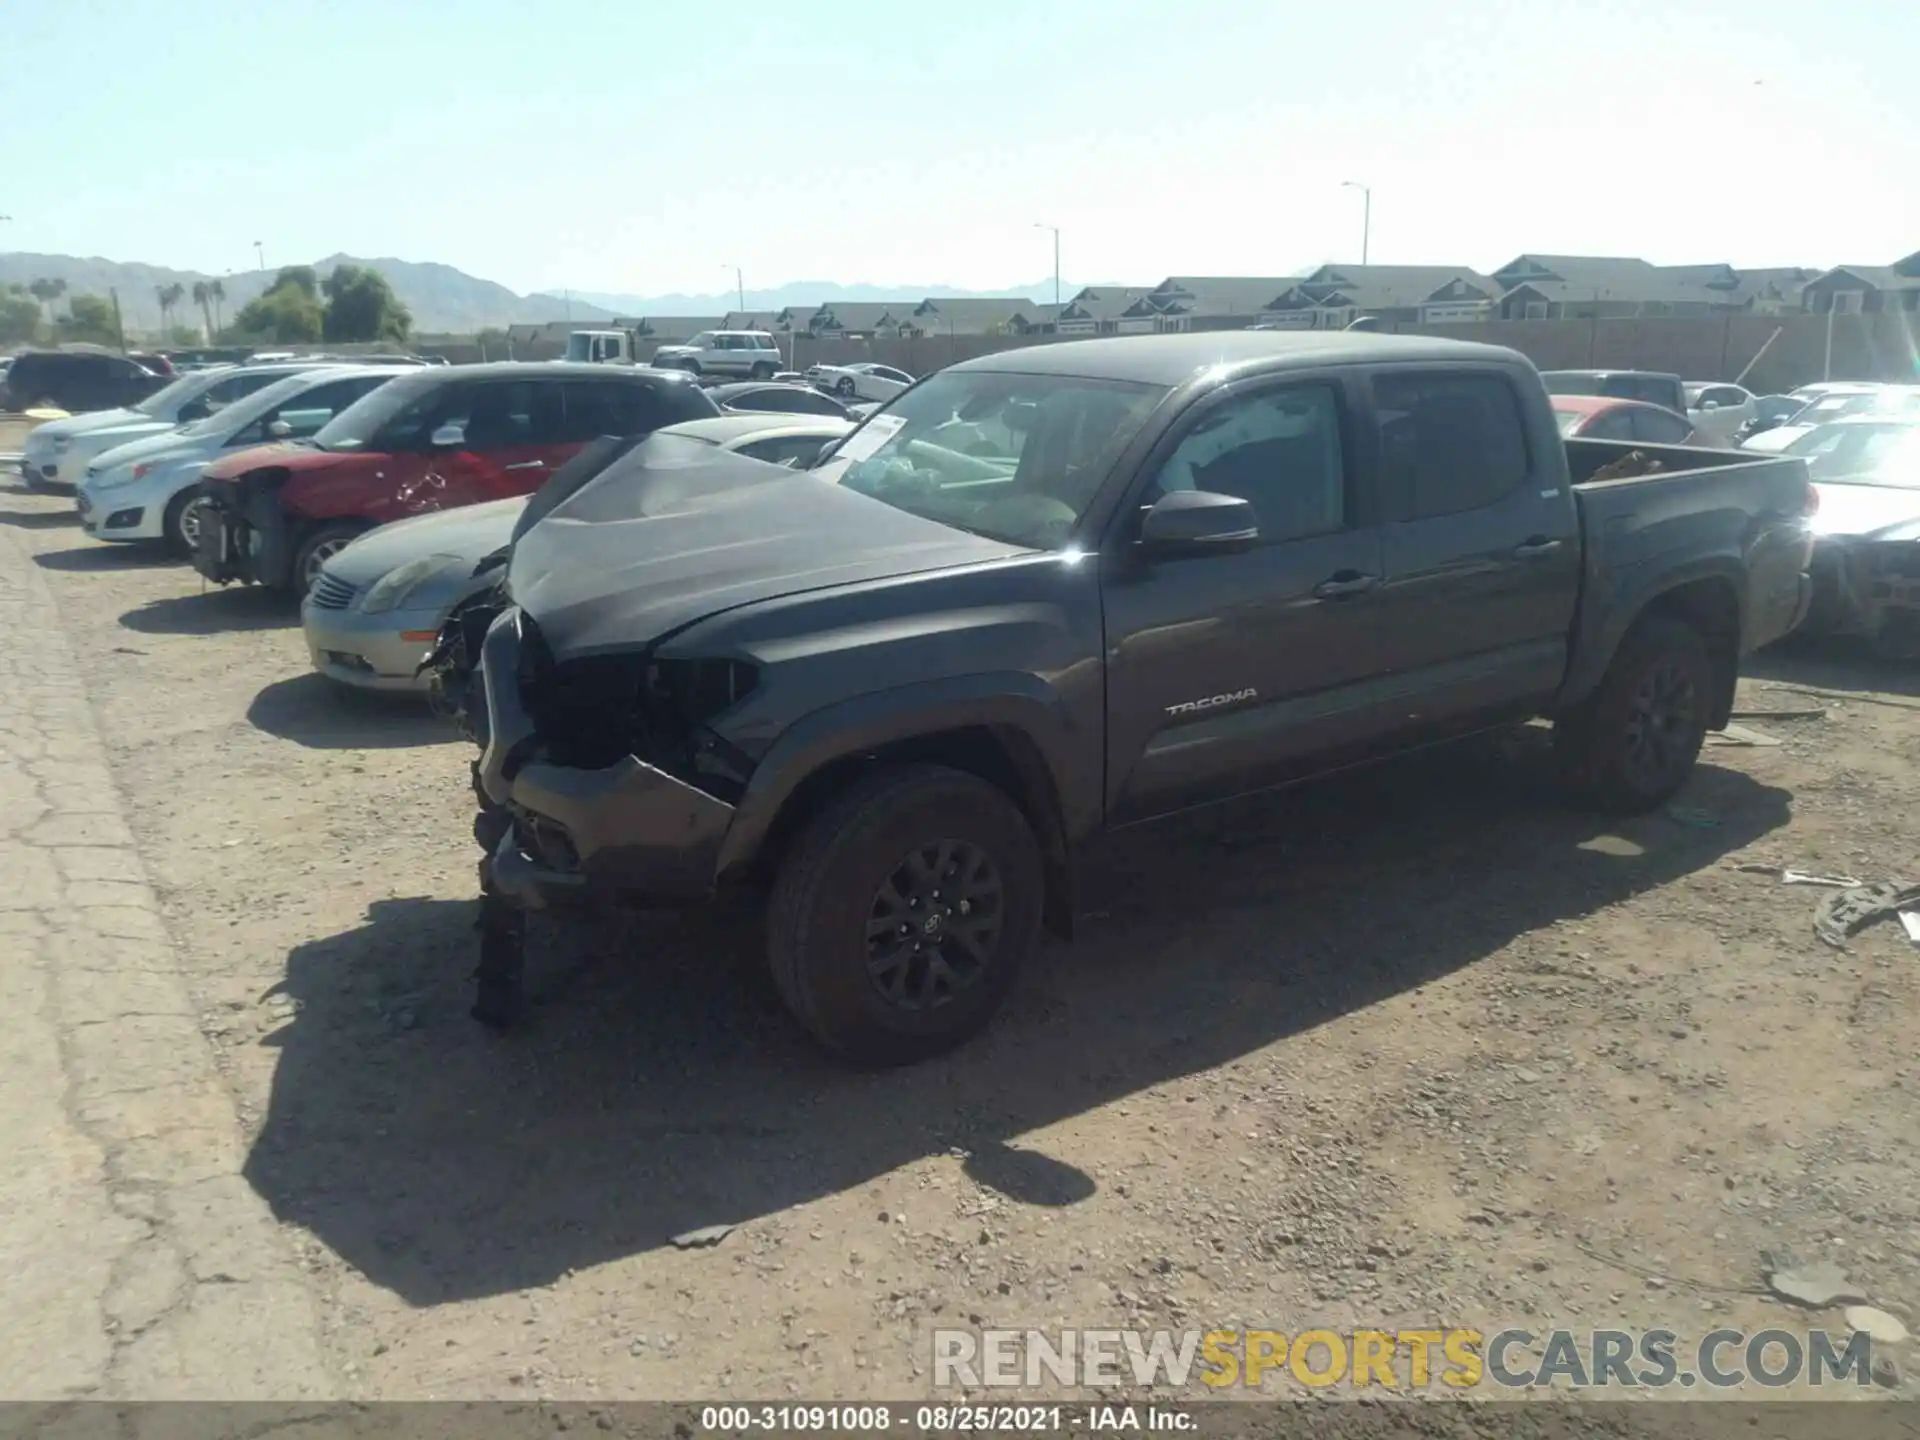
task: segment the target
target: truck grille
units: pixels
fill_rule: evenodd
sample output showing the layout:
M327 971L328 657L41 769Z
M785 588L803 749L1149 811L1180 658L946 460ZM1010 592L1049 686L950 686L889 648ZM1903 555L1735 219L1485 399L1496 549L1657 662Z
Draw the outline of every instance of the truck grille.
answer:
M333 575L324 572L310 589L309 598L316 609L343 610L351 604L357 592L357 587Z

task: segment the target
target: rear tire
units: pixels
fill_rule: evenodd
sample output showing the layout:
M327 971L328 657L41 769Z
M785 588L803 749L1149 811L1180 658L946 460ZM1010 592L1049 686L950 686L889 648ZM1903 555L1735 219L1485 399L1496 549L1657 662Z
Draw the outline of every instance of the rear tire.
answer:
M852 399L856 392L856 385L854 379L850 376L840 376L835 383L835 390L842 397L846 399Z
M765 381L771 379L775 372L775 366L761 361L751 367L750 378L756 381Z
M1708 707L1714 684L1714 666L1701 634L1685 622L1645 616L1628 631L1593 697L1573 711L1556 719L1553 744L1568 790L1580 801L1609 813L1641 813L1658 807L1680 790L1691 774L1705 737Z
M361 534L368 527L358 522L347 521L323 524L306 537L295 553L290 588L295 597L304 599L325 561Z
M1039 936L1045 877L1039 847L1020 809L1000 789L970 774L932 764L876 770L825 806L801 831L779 868L767 910L768 955L774 982L792 1012L823 1046L858 1065L895 1066L928 1058L963 1042L984 1027L998 1008Z
M678 362L679 366L692 375L697 376L702 375L702 365L697 359L687 358Z

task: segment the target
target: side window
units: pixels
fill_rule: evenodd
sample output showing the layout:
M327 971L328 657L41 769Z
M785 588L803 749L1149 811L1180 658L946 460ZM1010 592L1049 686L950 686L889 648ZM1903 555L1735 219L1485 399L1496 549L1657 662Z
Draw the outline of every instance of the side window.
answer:
M228 440L229 445L256 443L267 436L267 427L282 421L291 427L292 438L303 438L317 432L333 415L346 408L381 382L379 377L365 377L338 381L319 386L291 398Z
M692 346L711 349L715 347L715 336L713 332L700 332L692 337L688 344Z
M1692 435L1692 426L1682 418L1664 410L1649 410L1632 411L1635 438L1648 443L1676 445L1683 444Z
M751 442L737 447L740 453L762 461L804 469L813 463L825 442L824 436L784 436Z
M1346 524L1346 492L1338 397L1330 385L1305 385L1236 397L1207 411L1182 438L1161 469L1146 499L1149 503L1172 491L1197 490L1237 496L1252 504L1263 542L1272 543L1338 531Z
M476 452L513 448L532 443L535 384L527 381L481 383L470 390L465 421L464 449Z
M1582 433L1584 438L1621 441L1629 441L1635 438L1633 427L1633 411L1616 408L1603 413L1588 424Z
M658 427L660 405L652 387L611 381L577 381L567 383L563 439L567 442L587 442L607 435L624 436L645 433Z
M1434 372L1387 374L1376 377L1374 387L1382 431L1383 473L1392 514L1398 519L1422 519L1474 510L1496 503L1525 484L1528 468L1524 422L1513 388L1503 377L1487 374Z

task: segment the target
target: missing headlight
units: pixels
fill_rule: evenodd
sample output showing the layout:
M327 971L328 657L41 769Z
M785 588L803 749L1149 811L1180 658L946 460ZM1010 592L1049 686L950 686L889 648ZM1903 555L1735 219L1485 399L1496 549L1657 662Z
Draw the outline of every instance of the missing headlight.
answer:
M745 662L728 659L672 659L655 661L647 671L647 697L656 705L670 706L674 714L690 725L702 724L745 698L754 689L759 675L755 667Z

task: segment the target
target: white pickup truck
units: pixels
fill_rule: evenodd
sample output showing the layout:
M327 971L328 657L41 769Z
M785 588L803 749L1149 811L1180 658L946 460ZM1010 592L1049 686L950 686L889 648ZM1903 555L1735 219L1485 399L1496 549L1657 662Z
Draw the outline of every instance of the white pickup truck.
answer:
M647 363L660 368L678 368L696 375L711 375L766 380L785 368L784 359L774 336L768 332L716 330L697 333L688 342L657 346ZM578 330L569 334L565 360L573 362L598 363L639 363L640 336L624 329Z

